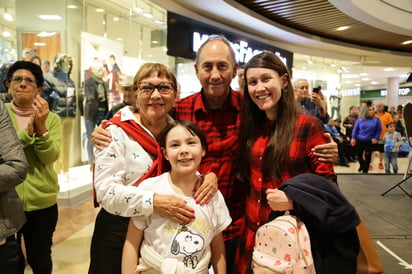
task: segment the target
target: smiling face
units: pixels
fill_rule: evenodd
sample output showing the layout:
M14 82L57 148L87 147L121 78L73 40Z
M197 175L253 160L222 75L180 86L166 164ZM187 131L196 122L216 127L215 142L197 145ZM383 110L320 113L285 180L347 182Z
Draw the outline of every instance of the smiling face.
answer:
M153 74L151 77L144 78L140 81L138 90L135 94L137 103L139 110L140 116L143 124L151 124L155 123L160 120L165 121L166 117L173 107L175 101L176 91L173 85L171 80L165 77L160 77ZM171 86L172 89L168 92L159 92L159 87L162 87L162 83L166 86ZM150 93L143 91L140 87L149 87L153 86L157 87Z
M202 159L205 154L205 150L202 146L200 138L181 125L178 125L171 129L167 134L165 145L165 149L164 147L163 150L165 157L170 163L172 170L172 172L176 172L182 174L187 174L196 172L196 170Z
M204 93L209 104L213 109L217 109L223 104L229 93L231 81L232 81L236 74L237 65L232 58L230 48L222 40L213 40L205 44L201 50L198 57L198 61L195 65L196 74L202 86Z
M287 86L287 81L284 76L280 76L275 70L264 68L249 68L247 72L246 76L249 94L253 102L257 105L260 110L265 111L266 115L270 120L274 120L276 114L277 108L277 104L282 95L282 89Z

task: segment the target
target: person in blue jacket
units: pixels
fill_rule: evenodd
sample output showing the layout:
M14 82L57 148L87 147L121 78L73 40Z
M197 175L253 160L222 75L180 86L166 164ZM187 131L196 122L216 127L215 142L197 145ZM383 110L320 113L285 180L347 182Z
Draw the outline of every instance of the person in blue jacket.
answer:
M352 132L351 146L355 146L356 144L357 151L356 151L359 163L359 167L358 171L364 173L368 173L368 171L371 160L372 153L375 149L375 144L377 144L382 128L379 118L375 117L375 110L373 106L369 106L362 109L360 118L356 121L355 126Z

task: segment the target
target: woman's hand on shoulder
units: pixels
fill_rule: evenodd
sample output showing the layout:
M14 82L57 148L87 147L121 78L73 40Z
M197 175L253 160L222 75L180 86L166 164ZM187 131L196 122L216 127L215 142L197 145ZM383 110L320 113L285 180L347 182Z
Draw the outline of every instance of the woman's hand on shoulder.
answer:
M218 190L218 180L216 174L212 172L209 172L205 174L200 176L201 178L196 185L194 191L194 199L195 197L197 203L201 205L206 204L208 204L210 201L214 196Z

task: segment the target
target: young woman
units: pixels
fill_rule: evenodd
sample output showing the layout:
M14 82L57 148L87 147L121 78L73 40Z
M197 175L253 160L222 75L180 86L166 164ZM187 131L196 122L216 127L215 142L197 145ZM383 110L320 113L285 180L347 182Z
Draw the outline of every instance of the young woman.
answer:
M245 222L242 229L235 261L237 266L236 273L246 273L255 242L255 236L257 228L266 222L273 211L277 211L276 215L281 215L284 210L296 210L295 205L300 201L289 198L286 193L278 188L284 181L302 173L313 173L329 179L329 183L337 180L331 163L320 162L314 155L310 148L326 142L324 135L325 130L319 120L315 117L300 113L294 98L294 93L288 70L284 64L277 56L270 52L263 52L254 56L247 64L245 68L245 77L246 83L244 104L241 115L239 171L238 172L239 179L250 186L246 203ZM328 273L320 268L322 264L319 260L315 263L318 273ZM324 254L315 254L314 259L325 258ZM356 267L356 255L351 263ZM346 258L342 264L347 263ZM305 209L310 213L311 209Z
M141 217L133 217L130 221L123 250L122 269L122 274L143 272L158 273L187 273L188 269L196 273L208 273L208 266L211 261L215 273L226 273L225 249L222 232L231 222L230 215L221 192L214 196L209 204L201 206L193 197L193 190L200 180L197 170L202 158L206 154L207 146L205 137L197 125L187 120L180 120L169 124L160 134L160 146L171 167L170 171L159 176L147 179L139 185L139 189L170 195L176 195L182 199L195 210L196 218L190 224L181 225L156 214L152 214L149 218Z

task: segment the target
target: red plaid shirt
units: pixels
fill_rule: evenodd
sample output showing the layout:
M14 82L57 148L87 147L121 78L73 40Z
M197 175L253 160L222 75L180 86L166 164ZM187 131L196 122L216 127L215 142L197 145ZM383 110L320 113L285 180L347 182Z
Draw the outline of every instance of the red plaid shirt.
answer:
M261 161L269 140L267 127L253 145L250 156L250 188L246 203L246 218L239 240L239 246L235 260L237 267L236 273L245 273L246 267L251 257L255 242L255 232L260 225L266 223L272 210L267 203L265 191L269 188L271 189L276 188L284 181L297 175L303 173L314 173L336 181L336 176L333 169L333 164L321 162L312 154L311 149L316 145L322 144L326 143L323 133L326 132L316 117L300 114L296 123L294 135L290 148L290 165L289 170L285 170L278 179L267 181L262 181Z
M219 188L227 204L232 220L231 225L223 232L224 240L229 240L239 236L241 226L243 222L244 209L246 197L246 184L242 184L235 180L236 163L236 159L238 151L238 142L240 119L240 105L243 95L230 89L228 98L225 104L219 110L211 110L207 109L203 101L203 91L180 100L176 103L175 112L175 118L178 120L189 120L195 122L200 128L206 136L208 147L207 155L203 158L199 168L199 172L204 173L211 171L217 174Z

